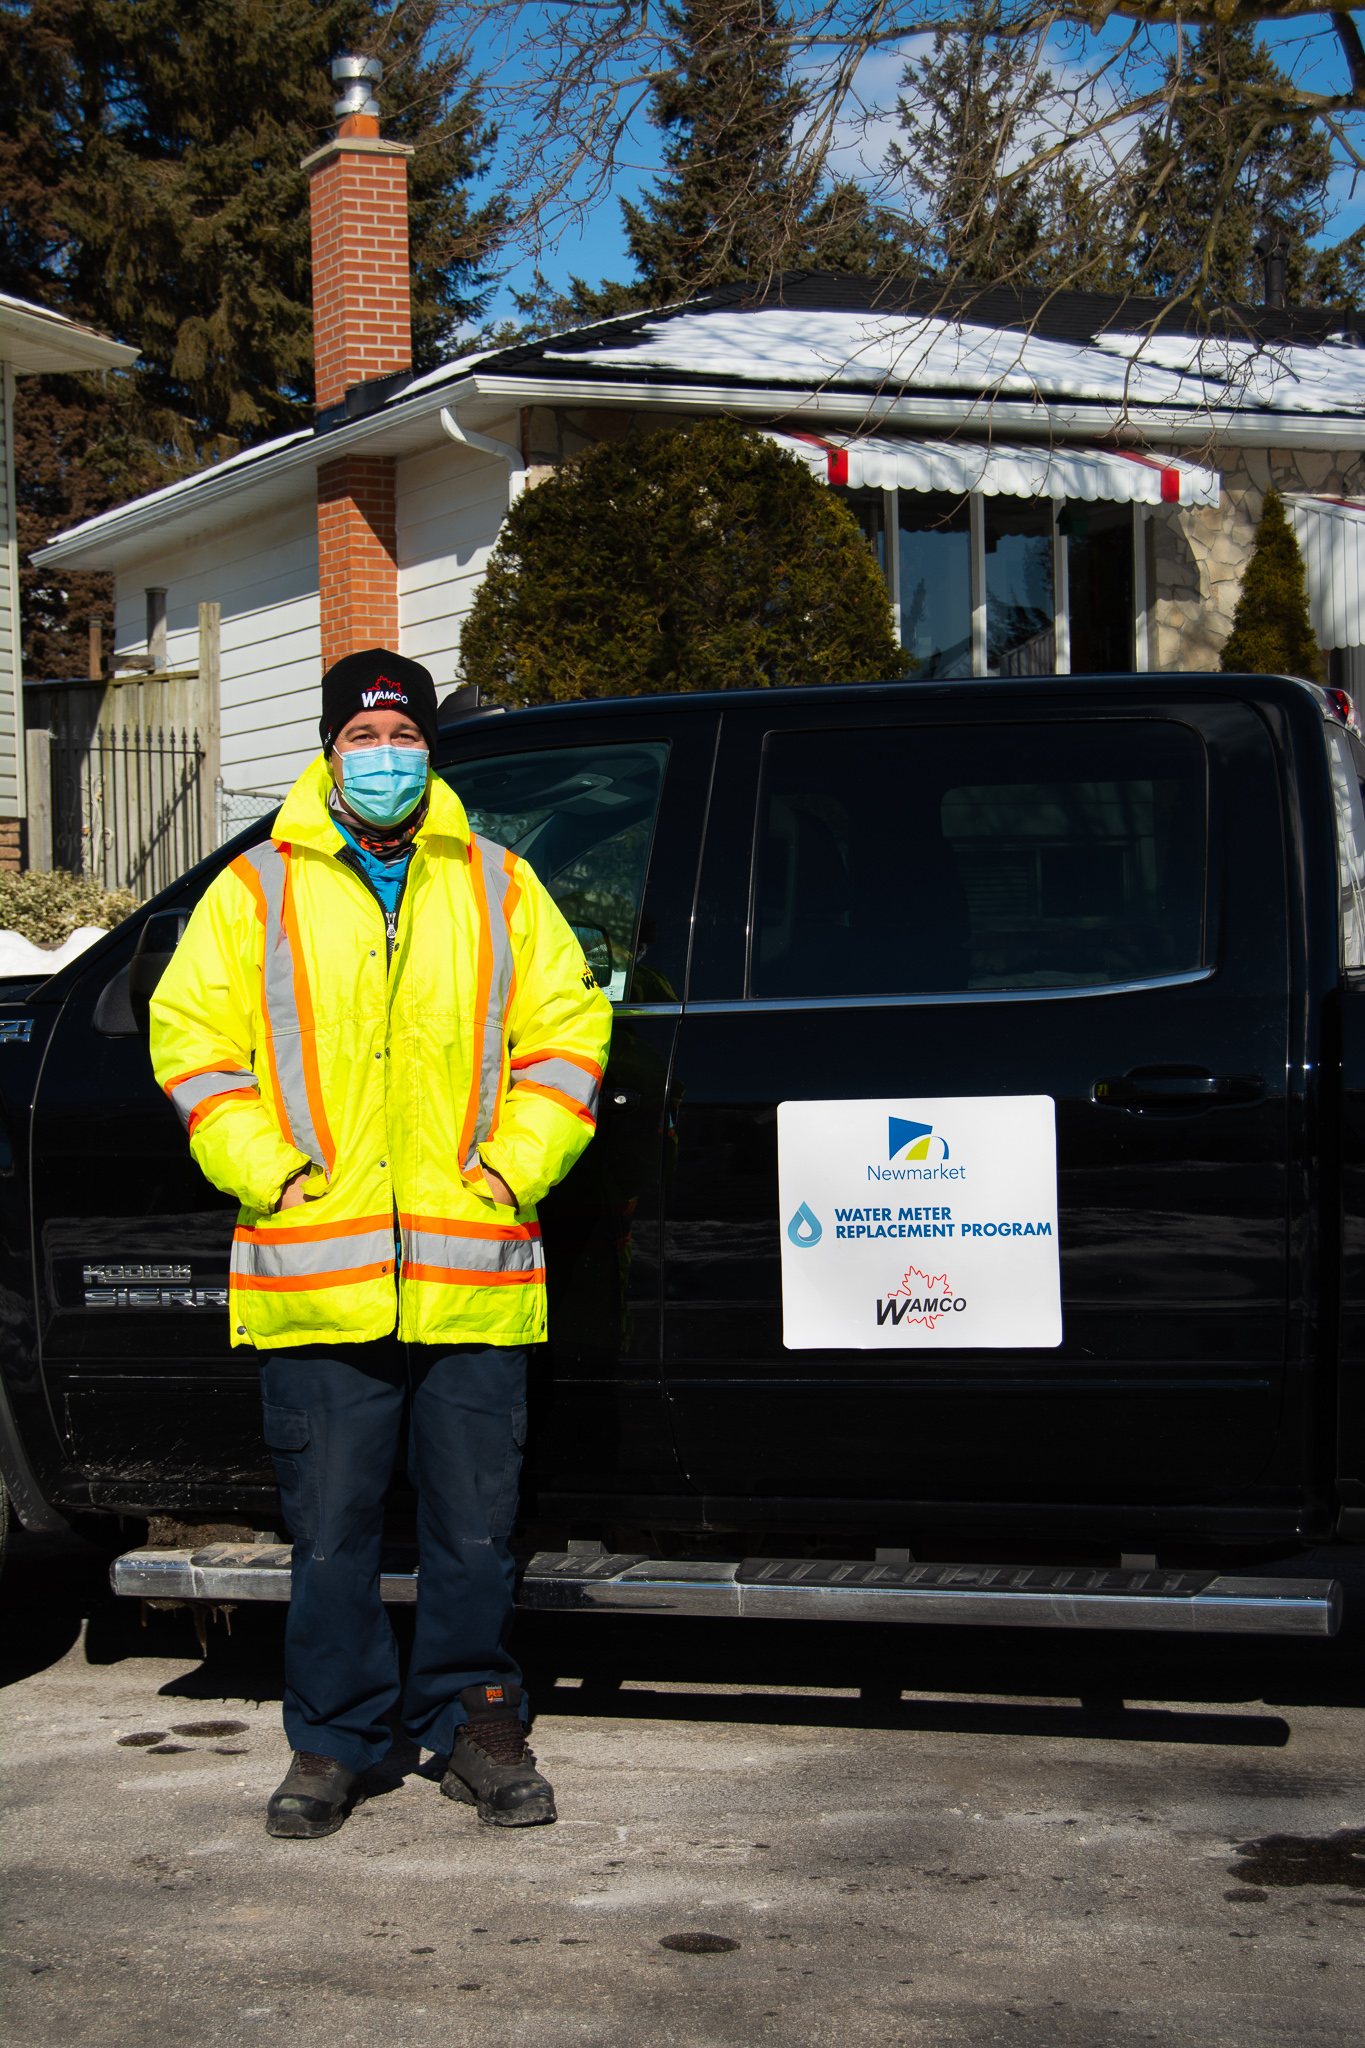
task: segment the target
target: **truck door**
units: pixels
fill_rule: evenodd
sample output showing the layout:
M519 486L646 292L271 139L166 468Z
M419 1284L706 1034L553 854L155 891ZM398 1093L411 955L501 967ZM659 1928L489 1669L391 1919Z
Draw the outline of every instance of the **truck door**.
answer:
M727 1512L799 1522L804 1503L965 1504L1122 1504L1257 1498L1269 1512L1302 1484L1300 1430L1285 1406L1288 996L1286 861L1275 756L1257 714L1234 701L1177 702L1158 688L1131 699L959 686L927 701L794 699L726 714L700 891L694 964L677 1056L678 1154L666 1214L665 1372L683 1466L717 1520ZM1063 1341L1055 1348L920 1349L910 1328L901 1347L810 1349L783 1346L777 1108L783 1101L1045 1096L1055 1104ZM888 1246L887 1293L900 1280L906 1245Z
M707 789L713 765L717 720L709 711L637 713L622 707L601 717L526 723L512 748L502 720L481 721L444 769L478 831L524 855L574 927L616 1013L595 1138L565 1180L539 1206L546 1261L549 1341L533 1366L525 1491L527 1513L566 1517L612 1511L648 1519L648 1502L681 1491L660 1376L660 1175L668 1125L667 1087L684 981Z

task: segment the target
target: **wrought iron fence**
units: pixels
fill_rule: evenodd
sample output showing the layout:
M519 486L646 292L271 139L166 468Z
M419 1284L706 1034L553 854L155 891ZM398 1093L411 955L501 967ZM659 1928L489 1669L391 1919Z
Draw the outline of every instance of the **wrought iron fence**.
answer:
M131 889L144 898L167 886L207 852L202 780L205 758L198 731L132 726L98 725L91 729L79 720L68 721L57 714L52 723L53 851L56 865L97 878L105 887Z

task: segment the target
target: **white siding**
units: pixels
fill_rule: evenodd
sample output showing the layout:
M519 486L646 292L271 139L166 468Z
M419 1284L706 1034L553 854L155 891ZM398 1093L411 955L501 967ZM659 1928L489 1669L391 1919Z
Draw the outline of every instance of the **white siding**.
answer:
M449 444L399 462L397 472L400 650L430 668L440 695L454 683L461 621L471 606L506 512L508 466L503 460ZM488 427L495 438L513 440L517 431L515 419Z
M115 637L119 653L145 652L147 587L165 586L167 592L167 656L169 667L194 667L198 657L198 604L216 601L221 605L221 771L225 790L284 792L318 751L319 686L321 673L316 506L311 494L263 520L217 535L181 552L150 557L139 569L122 571L117 578Z
M20 744L15 735L22 733L18 564L12 430L14 378L10 364L0 364L0 818L13 818L21 815L23 792Z

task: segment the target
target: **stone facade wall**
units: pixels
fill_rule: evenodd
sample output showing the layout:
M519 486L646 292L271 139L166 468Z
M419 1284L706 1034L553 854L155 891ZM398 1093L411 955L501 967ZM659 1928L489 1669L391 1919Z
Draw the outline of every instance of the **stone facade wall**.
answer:
M1161 508L1151 514L1149 613L1149 662L1153 669L1216 670L1228 634L1266 492L1272 485L1282 493L1310 492L1359 497L1365 495L1365 454L1221 446L1207 459L1222 475L1221 503L1215 508Z

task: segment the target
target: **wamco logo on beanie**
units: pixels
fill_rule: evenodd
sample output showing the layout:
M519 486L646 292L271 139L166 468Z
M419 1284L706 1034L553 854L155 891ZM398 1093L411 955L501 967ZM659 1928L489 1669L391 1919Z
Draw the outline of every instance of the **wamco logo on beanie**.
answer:
M376 679L376 686L360 691L361 704L366 708L373 708L387 704L399 704L406 705L409 701L407 694L388 679L381 676Z

